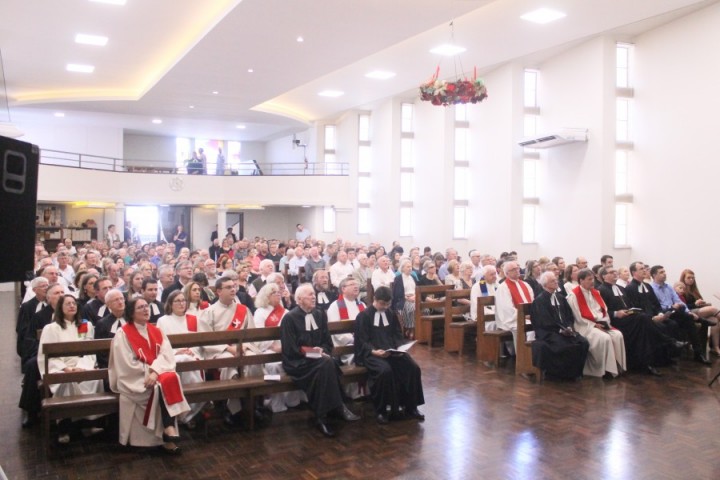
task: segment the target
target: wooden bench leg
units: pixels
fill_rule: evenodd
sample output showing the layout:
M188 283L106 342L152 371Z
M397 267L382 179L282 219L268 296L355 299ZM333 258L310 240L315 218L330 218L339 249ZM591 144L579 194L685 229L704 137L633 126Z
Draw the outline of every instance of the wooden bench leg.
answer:
M455 352L461 352L464 339L464 328L451 328L447 327L449 328L445 328L445 338L444 343L445 351L450 353Z
M499 359L499 346L500 342L498 337L483 335L479 335L477 342L477 357L480 361L497 364Z

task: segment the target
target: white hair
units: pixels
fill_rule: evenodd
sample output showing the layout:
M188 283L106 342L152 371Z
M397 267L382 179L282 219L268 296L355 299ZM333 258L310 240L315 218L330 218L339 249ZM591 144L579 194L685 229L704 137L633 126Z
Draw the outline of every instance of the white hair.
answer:
M260 290L257 294L254 300L254 303L257 308L265 308L269 306L269 300L271 295L279 290L277 284L268 281Z
M550 276L556 277L555 276L554 272L548 271L546 271L542 273L538 279L539 284L544 288L546 285L550 280Z
M304 283L297 287L294 297L297 304L301 303L300 302L300 298L306 294L306 292L311 291L309 292L314 292L314 289L311 283Z

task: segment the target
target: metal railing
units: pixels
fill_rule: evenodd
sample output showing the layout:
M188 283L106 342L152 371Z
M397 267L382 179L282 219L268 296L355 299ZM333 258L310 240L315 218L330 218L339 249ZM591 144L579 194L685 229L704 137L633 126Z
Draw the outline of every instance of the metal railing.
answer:
M107 171L154 174L199 175L222 176L216 171L216 162L209 161L204 169L201 164L194 164L188 161L182 166L177 166L173 160L168 162L133 159L121 159L110 157L42 149L39 163L48 165ZM254 160L229 165L226 163L224 176L348 176L350 166L346 163L272 162L260 163Z

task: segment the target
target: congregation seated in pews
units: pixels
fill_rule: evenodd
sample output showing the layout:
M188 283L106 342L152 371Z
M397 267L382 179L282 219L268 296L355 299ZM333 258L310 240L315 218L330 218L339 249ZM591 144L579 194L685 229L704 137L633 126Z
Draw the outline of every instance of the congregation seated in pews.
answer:
M504 357L517 374L573 380L586 376L614 378L628 370L660 375L659 369L673 363L686 352L699 363L707 363L704 341L713 342L713 351L720 351L718 318L720 310L703 301L693 275L682 272L682 287L667 285L663 267L634 262L626 269L631 278L620 279L608 255L593 273L582 256L568 266L561 257L528 261L524 273L514 252L496 258L473 249L464 263L454 248L438 254L393 246L389 257L379 244L326 243L308 238L303 241L213 241L214 251L177 248L173 243L137 245L90 243L72 253L62 241L54 255L36 248L38 272L18 313L16 330L24 377L21 402L26 427L42 413L49 433L49 421L57 420L58 441L65 444L77 427L70 422L78 419L89 435L98 430L98 416L120 412L120 443L160 446L169 452L179 452L180 428L194 429L209 417L211 401L223 409L224 422L252 427L263 418L263 408L279 413L306 401L315 415L317 428L324 436L335 436L332 417L353 421L359 418L345 403L366 396L372 401L376 422L383 424L400 417L423 419L417 407L424 402L419 368L410 355L393 351L413 338L432 349L441 340L445 351L464 355L466 345L475 345L477 359L499 367ZM57 283L60 276L56 263L62 267L63 286Z

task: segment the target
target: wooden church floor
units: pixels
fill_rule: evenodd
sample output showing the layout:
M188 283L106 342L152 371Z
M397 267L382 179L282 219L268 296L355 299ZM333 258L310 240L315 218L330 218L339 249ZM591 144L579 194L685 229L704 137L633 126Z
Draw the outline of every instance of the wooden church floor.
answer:
M547 381L541 384L513 376L510 364L495 370L478 363L473 352L460 356L418 345L411 351L422 368L426 405L420 408L427 417L425 422L404 421L378 427L370 403L354 403L353 409L365 415L359 422L338 425L338 437L327 440L310 426L311 412L300 409L274 415L271 426L252 432L226 427L218 417L210 420L208 440L199 432L183 431L183 455L171 458L152 451L119 447L115 434L105 433L91 439L74 439L67 447L52 446L50 455L45 455L39 426L23 430L17 405L20 389L19 360L15 353L15 313L10 292L0 294L0 318L6 334L0 337L0 377L5 387L0 392L0 465L8 479L209 479L347 479L388 478L427 479L720 479L720 384L708 389L707 382L720 366L716 359L711 369L684 359L675 367L662 369L663 378L631 373L612 381L587 377L578 383Z

